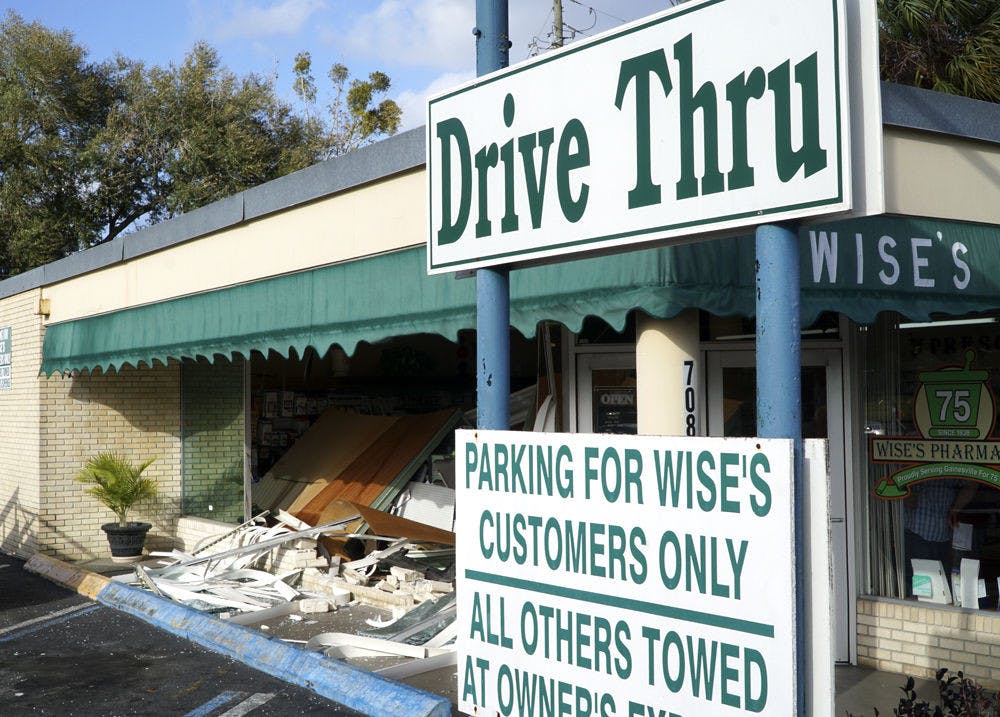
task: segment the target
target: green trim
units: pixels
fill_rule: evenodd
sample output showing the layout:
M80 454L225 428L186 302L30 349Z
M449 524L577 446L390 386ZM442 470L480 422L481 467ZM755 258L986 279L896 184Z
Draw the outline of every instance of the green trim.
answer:
M535 593L577 600L669 619L710 626L770 638L774 638L774 626L763 623L639 600L621 597L617 595L585 591L550 583L545 583L467 569L464 574L466 579L499 586L510 587Z
M805 203L772 208L763 210L753 210L730 215L702 220L695 220L596 237L544 245L536 250L523 250L495 253L478 257L475 261L481 261L485 259L502 259L510 257L522 257L525 261L536 260L543 260L547 257L537 255L553 250L581 246L628 237L699 226L753 217L765 216L785 211L823 206L841 202L839 191L837 196ZM465 259L429 265L431 269L442 269L454 266L467 264L473 260ZM611 245L608 249L621 249L623 245ZM679 241L687 241L688 237L673 237ZM733 232L745 231L746 227L732 229ZM655 236L647 241L656 241Z
M426 246L419 247L48 326L44 340L42 373L116 368L177 359L249 356L251 351L303 354L308 346L323 354L335 343L351 354L360 340L371 343L398 336L432 332L454 340L461 330L476 328L475 280L426 274ZM896 311L912 320L926 320L934 313L956 315L1000 309L1000 228L949 221L884 216L804 228L800 232L802 324L809 325L824 311L837 311L860 323L871 323L881 311ZM557 321L576 333L587 316L598 316L620 331L630 311L639 310L653 317L670 318L686 308L699 308L720 316L754 315L754 240L750 235L655 249L643 249L522 269L511 272L510 325L528 338L534 335L539 321ZM837 232L836 275L831 282L827 261L814 282L812 234ZM878 244L884 235L896 240L895 256L900 264L896 283L884 286L877 274L888 267L880 258ZM936 284L931 288L914 288L910 237L935 239L918 251L927 262L920 275ZM863 234L864 278L858 283L855 234ZM957 265L953 253L960 243L965 249L957 254L968 270ZM954 286L957 279L968 279L961 291Z
M897 486L903 488L915 483L933 479L958 477L976 480L994 487L1000 487L1000 471L990 466L947 462L913 466L896 472L893 477Z
M834 95L836 110L836 141L838 185L838 201L843 199L844 186L842 144L842 121L840 65L840 46L839 23L840 17L839 12L839 0L831 0L834 37L834 84L836 89ZM858 170L852 165L852 173Z

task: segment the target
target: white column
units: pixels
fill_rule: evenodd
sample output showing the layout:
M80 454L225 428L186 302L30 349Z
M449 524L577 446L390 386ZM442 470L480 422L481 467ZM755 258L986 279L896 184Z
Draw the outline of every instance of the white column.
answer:
M697 435L703 418L702 393L699 389L700 377L704 370L699 364L699 324L697 310L686 310L674 318L665 320L652 318L640 313L637 323L636 358L638 405L638 433L643 434L676 435L690 435L689 426L694 425Z

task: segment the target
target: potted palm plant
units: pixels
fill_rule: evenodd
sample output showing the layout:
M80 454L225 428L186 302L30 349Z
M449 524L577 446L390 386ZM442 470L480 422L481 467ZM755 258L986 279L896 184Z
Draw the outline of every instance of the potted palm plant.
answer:
M107 536L113 559L118 562L132 562L141 558L146 534L152 526L148 523L127 521L127 513L138 500L156 496L155 480L142 474L156 458L151 458L136 466L120 453L102 452L89 458L75 478L79 482L90 485L86 492L92 495L112 511L118 519L116 523L107 523L101 526Z

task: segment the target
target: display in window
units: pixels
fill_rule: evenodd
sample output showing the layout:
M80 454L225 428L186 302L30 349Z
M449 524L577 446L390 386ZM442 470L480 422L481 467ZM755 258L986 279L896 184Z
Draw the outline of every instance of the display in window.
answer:
M991 434L995 419L995 402L988 383L990 372L971 368L976 352L966 351L964 366L948 366L919 374L919 382L913 403L913 432L920 436L871 436L870 456L875 463L901 463L905 466L879 482L874 491L879 497L889 499L906 498L911 493L908 486L928 480L966 478L1000 487L1000 441L986 439Z
M871 435L869 453L872 463L898 465L892 473L879 479L873 490L878 498L902 502L905 595L921 600L977 608L997 598L987 590L986 580L981 577L981 563L991 575L998 567L992 548L985 539L994 518L991 510L982 526L980 511L971 509L985 491L1000 486L1000 440L991 439L995 422L995 401L990 385L991 371L976 365L976 351L966 350L961 363L918 372L909 421L900 416L890 429L895 435Z

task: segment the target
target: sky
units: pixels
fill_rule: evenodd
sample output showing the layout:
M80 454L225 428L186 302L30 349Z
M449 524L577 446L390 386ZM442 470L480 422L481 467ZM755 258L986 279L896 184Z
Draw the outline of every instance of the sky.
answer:
M294 103L292 67L296 53L307 50L312 56L312 70L322 95L329 66L338 62L345 64L354 76L364 77L374 70L386 71L392 81L391 95L403 109L403 130L424 124L426 97L475 77L475 0L0 0L0 7L55 30L68 30L94 63L110 59L119 54L153 65L179 64L196 41L206 41L218 50L223 64L240 76L251 72L274 78L279 96ZM670 0L563 0L566 33L581 39L668 8ZM509 0L512 65L531 57L534 47L547 48L552 40L553 3L549 0Z

